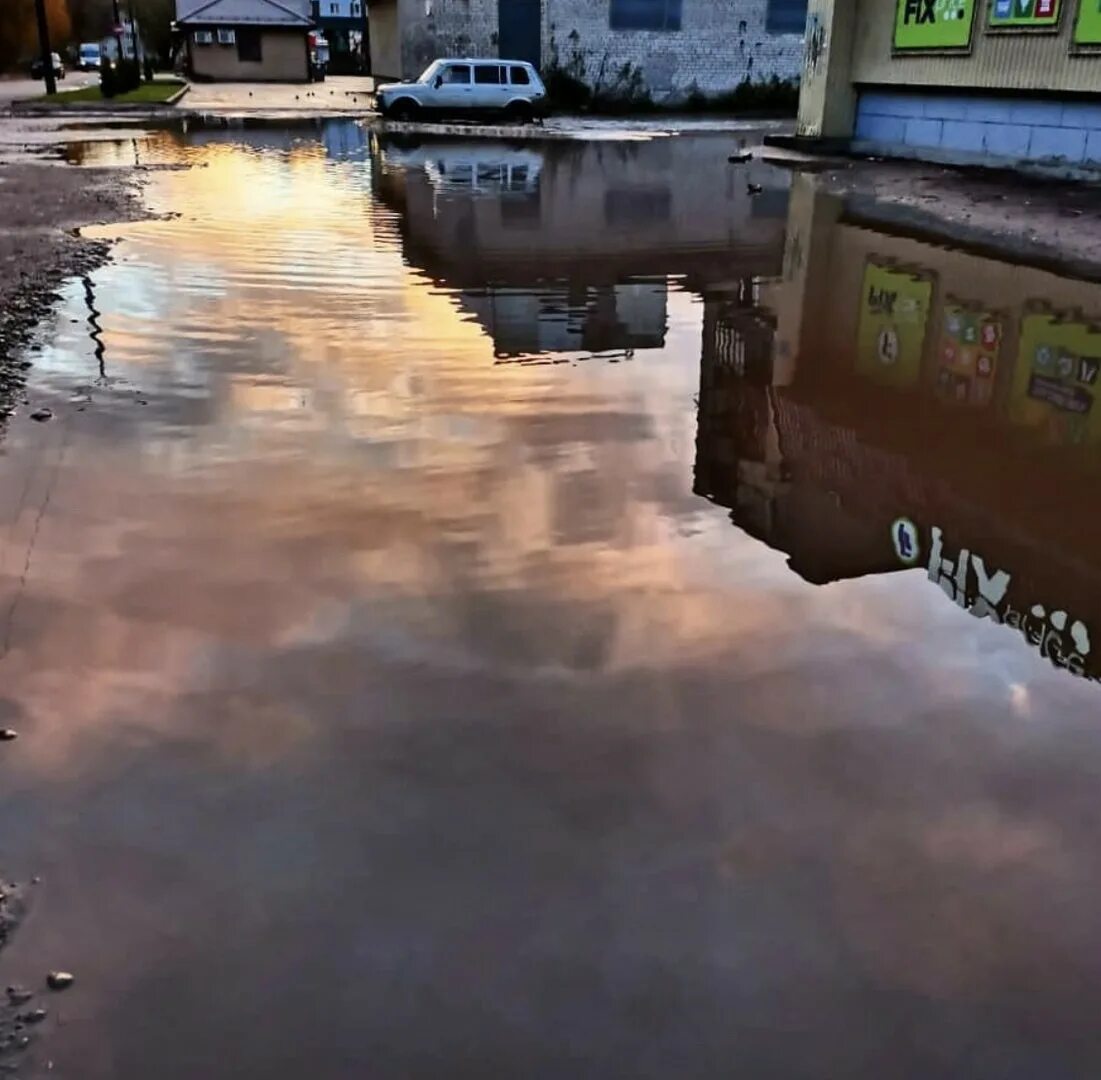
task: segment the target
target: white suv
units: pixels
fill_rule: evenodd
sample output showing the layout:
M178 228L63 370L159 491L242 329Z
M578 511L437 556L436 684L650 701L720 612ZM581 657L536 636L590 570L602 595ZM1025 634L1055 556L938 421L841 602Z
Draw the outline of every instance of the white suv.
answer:
M546 101L546 91L538 73L530 63L512 60L448 59L434 61L415 82L388 84L379 87L376 93L377 106L385 117L401 121L446 117L467 119L503 116L511 122L528 123L544 112Z

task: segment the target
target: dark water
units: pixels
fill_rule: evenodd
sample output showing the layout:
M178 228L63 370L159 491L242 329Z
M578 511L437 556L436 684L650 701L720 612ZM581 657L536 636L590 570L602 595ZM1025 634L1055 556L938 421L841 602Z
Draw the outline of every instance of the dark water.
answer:
M319 132L211 133L74 149L74 158L193 166L149 174L148 201L164 217L120 229L116 263L68 289L36 359L31 397L57 414L49 425L16 418L2 443L3 720L22 734L0 754L0 866L17 878L41 873L30 918L0 959L4 982L36 981L52 966L75 971L23 1071L78 1078L519 1077L1091 1077L1101 1069L1101 851L1101 642L1097 285L885 234L783 171L727 166L730 137L517 147L466 142L372 146L361 127L332 123Z

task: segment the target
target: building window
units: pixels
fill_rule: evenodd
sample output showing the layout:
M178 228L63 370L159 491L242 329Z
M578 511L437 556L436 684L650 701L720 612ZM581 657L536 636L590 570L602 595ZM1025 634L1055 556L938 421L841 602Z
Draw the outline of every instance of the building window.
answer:
M808 4L808 0L768 0L766 19L766 32L774 34L793 33L802 35L805 31Z
M255 29L241 28L236 31L236 42L239 62L262 62L261 32Z
M357 0L353 0L351 7L351 13L352 17L360 17L362 13L361 3Z
M610 15L610 28L614 30L642 30L681 31L682 0L611 0Z
M332 16L339 16L340 12L340 4L337 2L330 2L329 7L329 14Z

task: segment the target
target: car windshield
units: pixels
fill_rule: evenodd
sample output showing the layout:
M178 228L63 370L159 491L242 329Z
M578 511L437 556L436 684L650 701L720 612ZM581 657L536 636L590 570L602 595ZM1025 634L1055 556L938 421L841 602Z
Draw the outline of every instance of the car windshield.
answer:
M435 61L424 71L416 81L420 84L429 84L435 76L441 69L443 65L441 61Z

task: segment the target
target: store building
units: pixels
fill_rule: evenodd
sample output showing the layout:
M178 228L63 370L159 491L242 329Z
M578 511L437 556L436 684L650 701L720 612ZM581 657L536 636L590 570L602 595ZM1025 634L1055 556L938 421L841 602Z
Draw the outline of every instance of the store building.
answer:
M1101 174L1101 7L1096 0L810 0L798 125L799 138L850 141L856 151L945 162L1043 169L1071 177Z

